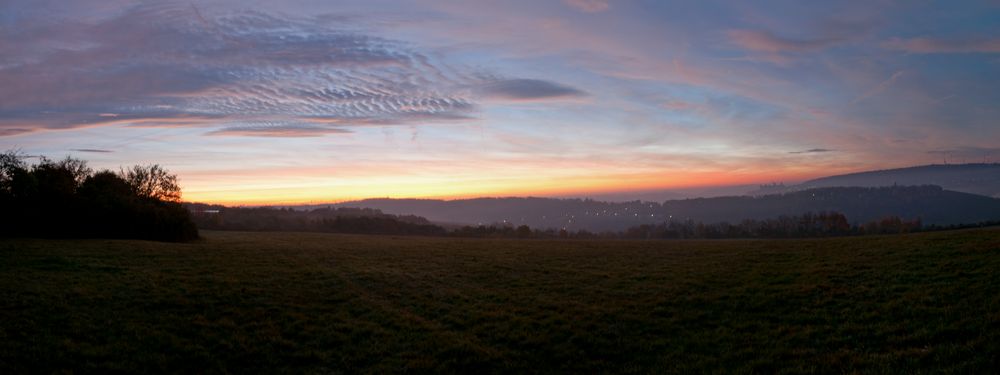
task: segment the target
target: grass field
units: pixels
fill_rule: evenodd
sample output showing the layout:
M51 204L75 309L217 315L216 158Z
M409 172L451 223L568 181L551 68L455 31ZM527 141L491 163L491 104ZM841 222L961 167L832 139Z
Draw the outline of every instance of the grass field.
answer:
M537 241L358 236L328 234L205 232L203 241L186 244L107 240L0 240L0 373L12 374L32 372L164 372L299 373L413 372L730 373L988 373L1000 368L1000 229L982 229L894 236L805 240L643 241Z

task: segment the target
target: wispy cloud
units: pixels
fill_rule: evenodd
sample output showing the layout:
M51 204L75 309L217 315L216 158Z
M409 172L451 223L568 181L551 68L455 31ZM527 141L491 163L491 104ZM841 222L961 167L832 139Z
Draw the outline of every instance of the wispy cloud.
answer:
M667 100L660 105L664 109L672 111L688 111L702 109L704 106L700 104L687 101L679 100Z
M585 12L592 13L596 13L603 12L608 10L610 6L608 0L563 0L565 4L566 4L578 10Z
M895 83L898 79L904 75L904 71L895 71L890 77L885 80L881 82L853 100L851 104L855 104L868 98L878 94L884 91L889 87Z
M1000 53L1000 38L994 37L959 39L946 39L920 37L916 38L892 38L882 43L882 47L887 49L919 54L971 53Z
M229 126L207 133L208 135L217 136L239 136L262 137L276 137L280 138L295 137L316 137L331 134L346 134L351 132L345 129L304 124L261 124L234 126Z
M821 148L815 148L811 149L798 151L793 151L787 152L790 154L805 154L822 153L826 153L833 152L836 150Z
M115 152L111 150L99 149L81 148L79 149L70 149L70 151L80 152L91 153L111 153Z

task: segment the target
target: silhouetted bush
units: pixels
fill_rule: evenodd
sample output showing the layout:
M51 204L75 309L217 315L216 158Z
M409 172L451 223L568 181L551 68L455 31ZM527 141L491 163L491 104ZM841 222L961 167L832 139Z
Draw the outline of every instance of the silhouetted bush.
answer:
M25 156L14 150L0 155L0 205L3 209L0 218L0 235L7 237L20 236L59 238L86 237L147 239L165 241L184 241L198 238L198 232L187 210L179 204L180 190L175 177L157 165L133 167L118 174L106 170L93 173L83 160L68 158L56 162L42 156L37 164L27 165Z

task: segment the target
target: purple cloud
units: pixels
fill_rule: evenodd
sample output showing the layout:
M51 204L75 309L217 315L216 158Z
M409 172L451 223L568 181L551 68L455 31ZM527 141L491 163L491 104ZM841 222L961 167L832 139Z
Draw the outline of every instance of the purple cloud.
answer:
M316 137L331 134L343 134L350 133L349 130L307 123L273 123L262 122L227 126L223 128L209 132L207 135L218 136L241 136L264 137Z
M492 82L484 85L481 88L482 93L487 97L511 100L523 100L527 101L560 98L582 97L587 95L587 93L575 88L544 80L530 79L509 79Z
M887 49L920 54L961 53L1000 53L1000 38L995 37L985 38L957 39L942 39L919 37L921 38L892 38L884 42L882 46Z
M41 128L57 129L106 124L132 124L144 126L200 126L221 128L214 135L318 135L344 132L327 129L326 125L348 126L435 123L470 120L478 109L468 88L485 85L488 96L527 100L578 95L581 91L540 80L486 81L435 60L405 44L388 39L332 28L323 19L282 17L256 12L242 12L214 15L187 4L157 3L130 7L113 16L85 23L70 20L30 23L0 34L0 136L20 134ZM226 124L234 120L312 123L317 127L236 129Z

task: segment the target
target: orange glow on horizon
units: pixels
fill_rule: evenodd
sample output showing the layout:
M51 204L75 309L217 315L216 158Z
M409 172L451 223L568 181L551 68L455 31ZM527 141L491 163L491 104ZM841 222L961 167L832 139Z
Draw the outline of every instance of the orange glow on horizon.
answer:
M339 180L322 178L285 184L270 184L256 182L270 179L257 177L245 183L226 183L204 179L190 185L184 192L184 201L230 205L272 205L333 203L372 198L462 199L480 197L537 196L567 196L578 195L582 197L595 194L674 189L697 188L765 183L777 181L800 181L820 176L817 172L776 173L721 172L639 173L596 176L590 175L478 178L426 178L407 176Z

